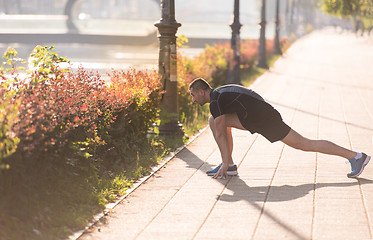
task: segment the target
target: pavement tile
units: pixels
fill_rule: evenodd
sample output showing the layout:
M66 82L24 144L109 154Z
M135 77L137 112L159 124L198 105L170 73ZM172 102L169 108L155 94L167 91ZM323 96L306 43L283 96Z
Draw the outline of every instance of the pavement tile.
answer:
M314 228L313 238L316 239L345 239L354 240L371 239L368 229L366 227L359 225L351 225L347 226L344 224L335 224L328 222L328 224L316 224Z
M263 224L263 228L258 229L258 231L253 239L258 240L264 240L291 239L310 239L311 237L311 230L309 225L308 225L289 223L285 221L284 223L276 224L272 224L265 226Z

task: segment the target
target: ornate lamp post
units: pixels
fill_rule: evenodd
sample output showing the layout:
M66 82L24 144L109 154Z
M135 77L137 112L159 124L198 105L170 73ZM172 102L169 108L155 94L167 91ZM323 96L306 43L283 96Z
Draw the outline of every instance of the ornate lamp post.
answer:
M158 29L159 34L158 36L160 45L159 54L159 74L161 75L162 79L163 88L165 92L162 98L161 117L161 122L159 128L159 135L185 135L182 126L178 121L178 108L177 85L177 66L176 43L176 31L182 25L175 20L175 7L174 0L161 0L161 9L162 13L160 21L154 24Z
M266 56L266 40L265 36L266 20L266 15L265 17L266 11L266 0L262 0L261 16L260 29L259 51L259 57L257 66L261 68L265 68L268 69L268 66Z
M230 26L232 30L231 46L234 54L233 65L234 63L233 68L232 70L230 79L231 83L238 84L242 85L240 77L240 29L242 25L240 24L239 19L239 0L234 0L234 18L233 22Z
M282 55L281 46L280 48L279 33L280 29L279 12L279 5L280 0L276 0L276 13L275 30L275 53L278 54Z

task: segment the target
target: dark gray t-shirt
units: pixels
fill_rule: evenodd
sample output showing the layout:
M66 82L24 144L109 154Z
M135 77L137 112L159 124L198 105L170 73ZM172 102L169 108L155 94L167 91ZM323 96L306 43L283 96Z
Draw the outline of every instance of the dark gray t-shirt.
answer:
M262 103L266 103L264 99L258 94L252 90L238 85L226 85L212 90L210 93L210 111L213 117L216 118L220 116L228 113L232 113L236 112L238 114L243 111L247 112L247 110L251 108L248 106L259 102ZM254 114L253 112L250 114Z

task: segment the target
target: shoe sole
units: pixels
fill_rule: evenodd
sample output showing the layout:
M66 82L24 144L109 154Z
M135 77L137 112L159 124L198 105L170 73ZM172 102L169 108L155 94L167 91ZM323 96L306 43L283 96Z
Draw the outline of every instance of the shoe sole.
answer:
M236 171L227 171L227 175L230 176L234 176L238 175L238 172ZM208 171L207 175L209 176L213 176L217 173L209 173Z
M364 162L362 167L358 173L357 174L348 176L350 178L355 178L359 176L363 171L365 167L369 162L371 158L370 156L367 156Z

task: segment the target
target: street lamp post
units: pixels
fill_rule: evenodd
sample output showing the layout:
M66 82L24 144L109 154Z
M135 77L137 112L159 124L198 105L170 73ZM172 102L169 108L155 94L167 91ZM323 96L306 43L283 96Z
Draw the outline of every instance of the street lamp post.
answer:
M276 3L276 12L275 29L275 53L278 54L282 55L281 47L280 46L279 35L280 27L279 14L279 10L280 0L277 0Z
M268 66L266 56L266 40L265 36L266 20L266 15L265 17L266 11L266 0L262 0L261 14L260 31L259 50L259 57L257 66L261 68L265 68L268 69Z
M231 47L233 51L234 55L233 63L233 67L231 75L231 80L230 78L231 83L242 85L240 77L240 29L242 25L240 24L239 17L239 0L234 0L234 18L233 22L230 26L232 30Z
M70 33L78 33L79 31L79 30L73 21L73 10L74 6L78 3L79 0L68 0L66 3L64 13L67 16L66 25L69 32Z
M161 124L158 126L160 135L184 135L183 127L178 121L178 108L177 85L177 65L176 42L176 31L182 25L175 20L175 7L174 0L161 0L161 11L162 13L160 21L154 24L158 29L159 34L158 36L160 45L159 46L159 72L165 92L162 98L161 107Z

